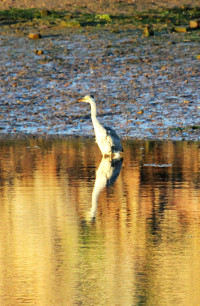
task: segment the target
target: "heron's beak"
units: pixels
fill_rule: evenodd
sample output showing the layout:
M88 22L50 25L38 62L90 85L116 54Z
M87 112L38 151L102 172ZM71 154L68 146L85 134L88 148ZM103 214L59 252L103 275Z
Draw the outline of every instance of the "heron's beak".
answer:
M79 102L88 102L86 98L85 97L81 99L76 100Z

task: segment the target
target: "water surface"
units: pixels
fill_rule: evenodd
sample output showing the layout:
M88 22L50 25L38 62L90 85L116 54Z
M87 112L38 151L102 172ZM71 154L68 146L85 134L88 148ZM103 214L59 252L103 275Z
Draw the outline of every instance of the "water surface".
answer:
M101 155L93 139L87 138L41 138L5 139L0 140L0 201L1 205L0 224L0 297L1 305L176 305L198 305L200 297L199 289L200 281L200 144L196 142L178 142L128 141L123 143L124 149L123 161L112 163L108 160L101 160Z

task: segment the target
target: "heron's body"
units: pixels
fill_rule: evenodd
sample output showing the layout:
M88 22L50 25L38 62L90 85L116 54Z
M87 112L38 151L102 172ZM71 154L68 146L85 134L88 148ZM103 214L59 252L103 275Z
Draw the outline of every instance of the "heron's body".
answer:
M123 150L120 139L114 130L108 127L103 127L98 120L96 116L96 106L95 102L91 96L86 96L82 99L78 101L80 101L89 103L91 107L91 117L95 133L96 139L96 141L100 149L103 156L119 157L121 152L123 151Z

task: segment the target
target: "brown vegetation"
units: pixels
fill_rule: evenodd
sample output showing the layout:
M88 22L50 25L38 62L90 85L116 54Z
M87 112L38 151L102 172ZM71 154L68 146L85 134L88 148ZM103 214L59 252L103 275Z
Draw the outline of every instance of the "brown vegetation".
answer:
M108 0L110 1L103 0L99 1L85 0L73 0L75 1L67 0L64 1L60 0L56 1L50 0L42 0L44 1L36 0L29 1L25 0L0 0L0 9L19 8L43 8L51 10L63 10L93 12L99 12L104 13L102 12L113 13L128 13L130 9L140 10L155 9L163 7L175 7L190 6L194 7L199 5L199 0L162 0L164 1L156 0L138 0L140 1L132 0Z

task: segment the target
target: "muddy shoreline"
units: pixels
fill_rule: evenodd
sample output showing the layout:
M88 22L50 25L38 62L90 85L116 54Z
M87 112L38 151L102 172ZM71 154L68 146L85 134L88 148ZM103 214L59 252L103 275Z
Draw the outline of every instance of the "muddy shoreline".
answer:
M199 61L196 57L199 53L200 31L181 33L170 33L164 29L160 31L155 31L154 36L148 37L143 37L143 29L129 26L118 27L116 32L110 26L93 28L91 27L74 29L42 26L35 28L31 25L17 30L11 27L1 29L0 38L1 57L0 86L1 99L0 106L0 135L10 134L15 135L29 135L89 136L93 135L93 129L90 118L90 109L86 106L75 101L87 93L93 94L97 100L99 120L105 125L113 127L122 138L170 140L191 140L200 141L200 121L199 117L200 103L200 76ZM36 40L28 39L28 32L39 30L43 38ZM43 54L38 55L35 50L42 50Z

